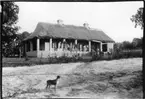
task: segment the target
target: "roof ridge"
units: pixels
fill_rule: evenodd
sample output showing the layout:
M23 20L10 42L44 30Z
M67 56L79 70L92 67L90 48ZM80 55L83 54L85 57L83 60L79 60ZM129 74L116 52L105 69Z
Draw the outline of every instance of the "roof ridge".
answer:
M84 26L80 26L71 24L64 24L59 26L69 26L80 27L78 28L82 27L80 28L85 28ZM38 22L38 24L45 24L56 25L60 25L56 23L43 22ZM90 29L88 29L88 30L89 30ZM87 29L87 28L86 28L86 29Z
M102 31L103 33L103 30L102 29L94 28L90 28L90 30Z

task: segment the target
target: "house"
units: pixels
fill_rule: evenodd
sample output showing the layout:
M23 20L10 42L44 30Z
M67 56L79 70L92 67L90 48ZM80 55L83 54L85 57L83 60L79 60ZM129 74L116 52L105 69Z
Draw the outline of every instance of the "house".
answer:
M45 58L50 57L59 57L65 55L69 56L70 57L77 54L78 55L82 55L91 52L92 50L100 52L110 52L114 49L113 48L114 41L102 31L100 30L90 28L88 23L84 23L83 26L65 25L62 20L57 20L57 24L55 24L40 22L37 24L36 28L32 34L25 39L24 38L25 52L29 57L41 57Z

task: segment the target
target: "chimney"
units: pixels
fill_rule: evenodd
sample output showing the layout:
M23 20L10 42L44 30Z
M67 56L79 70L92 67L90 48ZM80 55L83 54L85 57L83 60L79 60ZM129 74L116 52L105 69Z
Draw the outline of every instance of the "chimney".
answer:
M88 23L84 23L83 26L88 29L89 29L89 24Z
M61 19L57 20L57 24L62 25L63 25L63 20L59 20Z

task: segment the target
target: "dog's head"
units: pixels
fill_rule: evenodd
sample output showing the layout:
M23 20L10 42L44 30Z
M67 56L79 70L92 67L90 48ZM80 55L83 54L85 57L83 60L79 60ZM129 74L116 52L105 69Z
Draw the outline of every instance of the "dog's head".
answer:
M57 76L57 79L61 78L59 77L61 76Z

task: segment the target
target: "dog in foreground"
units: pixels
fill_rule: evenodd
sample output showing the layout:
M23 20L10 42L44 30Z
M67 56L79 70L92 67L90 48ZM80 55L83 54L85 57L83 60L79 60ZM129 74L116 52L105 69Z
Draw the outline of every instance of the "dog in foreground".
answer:
M50 86L53 85L55 86L55 90L57 85L58 79L60 79L60 76L57 76L57 78L53 80L47 80L47 84L46 89L48 88L48 85L50 90Z

